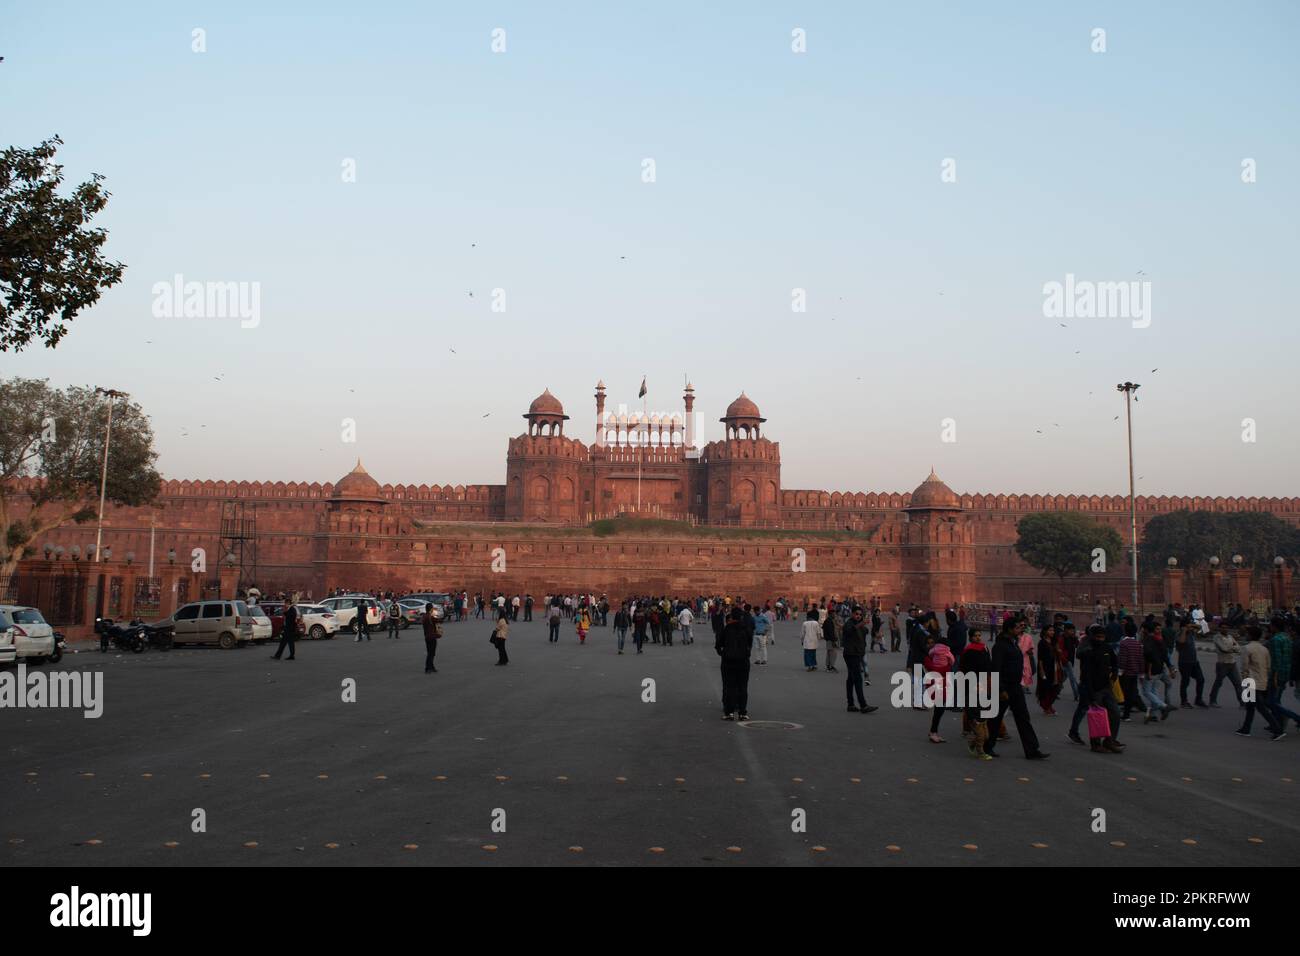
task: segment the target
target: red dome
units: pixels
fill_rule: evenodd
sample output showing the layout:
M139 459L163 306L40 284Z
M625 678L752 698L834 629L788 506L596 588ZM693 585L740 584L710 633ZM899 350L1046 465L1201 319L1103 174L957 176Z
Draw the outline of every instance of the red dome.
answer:
M763 422L757 405L743 393L727 407L723 421L731 419L757 419Z
M353 470L343 477L334 485L333 496L337 498L360 499L375 499L382 498L379 483L369 475L359 460Z
M913 491L908 509L955 509L960 510L962 506L960 499L937 475L932 468L930 475Z
M528 416L543 416L561 418L566 418L562 404L547 388L543 393L534 400L529 407Z

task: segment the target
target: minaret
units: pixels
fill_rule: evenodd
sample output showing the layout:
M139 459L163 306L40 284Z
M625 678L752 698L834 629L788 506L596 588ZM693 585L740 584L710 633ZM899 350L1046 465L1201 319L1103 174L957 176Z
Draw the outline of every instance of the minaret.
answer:
M685 412L685 432L684 449L688 454L696 449L695 437L695 423L693 408L695 398L693 386L688 382L685 388L684 398Z
M605 388L603 380L599 380L596 386L595 396L596 404L596 433L595 446L605 448L605 431L603 418L605 405Z

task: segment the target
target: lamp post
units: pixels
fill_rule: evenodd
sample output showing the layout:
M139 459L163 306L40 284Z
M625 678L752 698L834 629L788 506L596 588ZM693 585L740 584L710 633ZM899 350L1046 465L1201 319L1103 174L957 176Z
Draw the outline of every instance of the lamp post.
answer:
M1136 613L1140 614L1141 610L1138 577L1138 551L1136 517L1131 408L1137 389L1141 386L1130 381L1116 385L1117 390L1125 394L1126 406L1129 483L1130 487L1129 498L1131 545L1132 602Z
M101 488L95 549L97 562L105 559L101 550L102 538L102 529L105 503L107 470L114 400L119 397L126 397L126 393L115 389L104 389L96 387L95 394L107 395L109 400L101 478Z

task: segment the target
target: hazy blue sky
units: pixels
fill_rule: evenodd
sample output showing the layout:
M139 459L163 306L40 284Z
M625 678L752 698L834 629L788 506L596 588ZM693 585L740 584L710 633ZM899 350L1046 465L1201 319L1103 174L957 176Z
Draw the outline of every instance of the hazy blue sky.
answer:
M566 405L572 434L591 440L594 382L605 380L612 404L630 401L647 373L652 408L676 409L688 374L709 429L742 387L759 404L782 451L785 487L909 491L934 467L957 491L1127 491L1119 380L1143 383L1136 409L1139 493L1297 494L1296 402L1300 6L1276 3L736 3L714 13L695 3L302 3L73 3L5 4L0 42L0 144L31 145L58 132L69 180L107 175L109 252L129 265L125 281L75 324L59 348L0 356L0 372L126 388L152 415L167 477L335 481L359 456L381 482L503 482L505 448L530 400L548 386ZM1151 321L1045 318L1043 285L1070 274L1093 281L1151 281ZM187 280L260 282L260 325L244 329L236 318L155 318L151 288L180 272ZM807 289L807 313L791 312L791 289ZM340 441L342 418L357 420L356 444ZM807 30L807 53L791 52L792 29ZM941 183L941 162L956 159L957 182ZM941 442L942 419L955 418L957 442ZM1256 419L1258 441L1242 442L1242 419ZM191 52L193 29L205 29L207 53ZM1242 183L1244 158L1256 160L1258 182ZM506 312L490 310L492 289L506 290ZM506 53L491 52L493 29L506 30ZM1091 52L1095 27L1106 29L1106 53ZM656 182L641 181L644 158L656 161ZM342 179L344 159L356 160L356 183Z

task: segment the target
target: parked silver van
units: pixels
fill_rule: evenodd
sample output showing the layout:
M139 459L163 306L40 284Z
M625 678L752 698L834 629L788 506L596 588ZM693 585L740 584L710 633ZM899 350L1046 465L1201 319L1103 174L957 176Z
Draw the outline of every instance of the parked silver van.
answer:
M253 641L252 619L248 607L242 600L206 600L184 605L168 618L158 623L171 629L174 645L205 643L216 643L225 650Z

